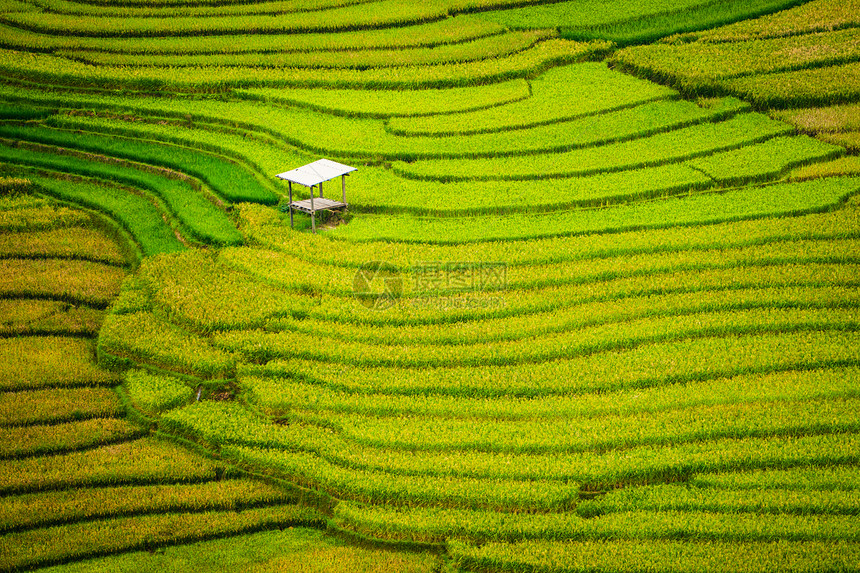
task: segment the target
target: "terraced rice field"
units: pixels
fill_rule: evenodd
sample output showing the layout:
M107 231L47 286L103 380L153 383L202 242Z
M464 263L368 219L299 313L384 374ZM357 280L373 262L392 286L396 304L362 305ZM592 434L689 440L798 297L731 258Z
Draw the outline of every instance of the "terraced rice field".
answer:
M288 569L304 565L315 571L858 571L860 461L859 190L857 5L833 0L790 1L526 2L503 0L310 0L277 2L7 0L0 3L0 422L0 570ZM303 216L290 228L283 172L321 157L359 167L345 184L350 211L313 232Z

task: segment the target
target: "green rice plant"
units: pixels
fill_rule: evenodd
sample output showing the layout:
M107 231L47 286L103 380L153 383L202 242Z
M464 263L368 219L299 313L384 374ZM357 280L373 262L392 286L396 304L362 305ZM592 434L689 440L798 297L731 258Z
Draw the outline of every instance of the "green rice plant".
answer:
M611 45L605 42L582 43L556 39L550 39L513 55L474 62L388 68L372 68L367 70L294 68L285 69L228 67L198 67L185 69L181 75L168 68L142 68L95 66L52 55L3 49L0 69L6 77L64 86L95 86L105 89L129 89L147 91L221 92L228 89L248 87L320 87L374 89L446 88L496 82L538 75L553 66L573 63L605 52Z
M105 3L90 4L61 0L43 0L40 4L52 12L99 16L114 16L122 18L137 17L151 17L194 16L203 17L225 15L286 14L293 12L302 12L343 7L362 3L367 0L329 0L281 1L275 0L262 3L248 4L237 2L216 3L209 1L196 1L192 3L183 4L176 2L132 2L127 4Z
M724 98L703 105L681 100L660 100L597 115L590 115L567 121L538 126L526 129L434 139L437 149L447 157L463 155L462 147L468 149L468 157L514 155L553 151L563 151L638 138L696 124L724 119L748 110L748 104L732 98Z
M558 540L602 537L613 538L653 538L690 537L696 539L731 539L739 541L763 541L780 539L833 541L839 539L855 541L853 518L842 516L818 516L814 518L792 516L750 515L738 514L727 520L725 515L701 512L679 512L668 510L659 513L637 510L588 521L575 514L511 514L443 508L406 508L370 507L348 502L340 502L335 510L335 521L342 527L376 538L439 543L447 538L496 541L530 539Z
M163 102L140 100L130 101L100 97L65 102L69 105L99 107L138 114L156 114L207 122L228 123L270 134L278 139L311 151L343 157L381 156L392 159L412 159L420 157L443 157L450 154L463 155L468 147L456 143L456 138L446 139L445 149L437 150L439 143L433 139L394 136L388 132L382 122L367 119L338 117L301 109L275 107L249 101L219 102L212 100L199 100L193 105L178 99ZM97 129L130 136L164 138L186 144L197 137L186 129L180 136L178 128L169 129L143 124L132 126L118 122L107 123L103 120L58 117L51 122L70 129ZM728 116L745 108L738 100L719 100L706 110L688 103L662 107L661 119L656 121L660 125L685 123ZM206 137L208 148L223 148L228 142L233 156L252 156L252 162L274 172L284 169L283 162L273 160L271 146L262 147L253 143L244 146L234 138L221 145L213 134ZM498 134L494 137L477 138L470 141L481 147L476 153L487 155L495 145L504 144L506 152L516 151L525 141L521 135ZM655 119L640 110L617 116L618 127L629 120L640 122L633 132L655 129ZM572 141L573 146L616 136L592 122L584 138ZM527 144L528 149L569 147L571 142L564 143L567 137L557 128L549 130L555 139L549 142ZM631 136L630 128L626 127L623 137ZM56 134L49 132L54 139Z
M726 185L739 184L753 180L771 179L776 178L795 166L836 158L845 152L842 148L821 142L817 139L808 136L777 137L762 143L691 160L688 164L694 168L700 170L721 184Z
M29 232L59 228L65 228L89 224L91 220L88 214L80 210L50 202L44 198L27 195L10 197L6 196L0 196L0 227L5 233L25 231Z
M43 119L49 116L54 112L47 110L43 108L30 107L19 104L14 104L0 103L0 119L5 120L32 120Z
M486 451L478 449L453 449L431 450L404 444L404 448L363 445L338 434L333 427L313 426L294 419L286 426L273 424L256 416L240 405L204 402L179 410L175 410L162 417L162 425L166 430L224 452L235 446L267 449L284 453L299 452L315 456L334 467L411 476L488 480L558 480L562 482L593 483L598 490L615 484L673 480L693 472L735 468L788 467L795 465L855 463L857 458L850 449L854 434L845 434L838 431L852 426L850 421L842 425L796 428L785 433L737 435L702 441L631 444L627 447L578 451ZM476 430L493 429L492 422L484 422ZM817 446L818 441L827 444L827 448ZM823 433L830 429L839 433Z
M420 395L344 392L290 378L244 375L240 372L239 380L243 398L269 416L283 417L293 413L347 413L368 416L433 416L454 418L508 420L529 420L657 413L678 409L725 404L736 404L772 400L812 400L825 398L856 397L857 391L853 383L860 371L857 367L845 367L742 375L627 391L549 396L526 399L514 397L477 397L442 395Z
M110 418L94 418L86 420L47 425L35 425L4 428L0 428L0 436L2 440L0 447L0 458L21 458L27 456L37 456L77 450L126 441L141 437L144 432L140 427L124 419Z
M60 335L77 335L96 336L104 318L104 311L85 306L78 306L64 301L31 299L0 299L0 316L4 317L0 327L0 336L51 334Z
M126 277L121 286L120 291L116 298L112 302L110 308L110 312L117 315L148 311L152 310L151 297L151 293L147 282L138 274L133 274Z
M226 446L221 449L223 454L238 462L266 468L270 472L287 477L295 483L324 490L340 498L367 503L386 503L407 506L422 506L433 504L456 507L513 510L559 511L572 507L578 494L578 485L571 483L537 480L524 482L499 479L476 479L406 475L377 471L348 469L332 464L314 455L239 446Z
M63 200L93 208L104 213L116 221L131 234L140 247L145 256L178 251L184 249L183 244L179 241L154 205L146 199L119 188L86 181L59 180L49 177L34 176L33 179L43 192Z
M203 54L301 52L325 50L389 49L415 47L426 47L467 41L501 33L504 29L496 24L468 14L407 26L408 33L403 33L404 27L385 28L344 31L336 34L324 32L296 34L258 34L241 32L237 34L167 37L116 38L46 35L0 24L0 44L10 48L30 51L55 50L94 50L124 54Z
M777 307L851 307L856 297L848 292L856 283L856 268L850 255L834 252L820 257L822 263L806 262L795 252L782 257L737 259L735 265L722 265L713 258L681 260L677 271L664 264L668 258L635 257L651 267L641 273L611 269L602 277L597 262L595 272L585 272L582 278L557 276L553 267L547 267L548 279L545 283L526 274L516 290L466 292L461 294L429 293L399 300L388 309L370 310L353 297L309 295L290 297L292 316L272 318L264 326L271 332L296 331L306 334L320 333L327 338L345 338L349 342L377 342L407 345L422 344L474 344L476 338L489 341L519 340L533 336L636 317L637 300L620 301L632 297L654 297L655 306L652 313L645 307L644 316L667 316L685 314L684 307L701 311L737 308L761 308L770 300ZM842 301L837 293L821 292L822 298L816 302L810 299L810 293L791 296L795 288L824 287L831 284L848 296ZM779 296L756 299L751 292L726 295L727 291L777 286L790 290ZM606 312L607 317L576 315L590 308ZM403 340L396 339L397 330L403 330ZM725 305L718 301L721 296L726 297ZM356 329L356 325L377 327ZM837 262L841 254L845 263Z
M58 388L0 393L0 422L3 426L56 423L97 418L121 417L123 410L122 405L113 389L96 387L84 387L82 388Z
M451 451L441 452L402 450L365 446L343 438L329 430L296 422L287 427L272 424L255 416L241 405L219 404L205 401L189 407L167 413L161 420L162 427L168 431L188 438L222 452L238 447L261 448L284 453L299 452L318 457L325 464L351 471L385 472L400 475L427 478L452 478L472 480L566 480L568 458L549 459L553 456L516 453L465 451Z
M186 16L112 18L89 15L39 13L42 17L33 18L30 12L16 12L3 14L3 21L17 27L57 35L103 37L147 37L234 34L252 30L258 33L284 33L330 32L353 29L387 27L436 20L446 15L445 10L431 3L413 2L406 0L383 0L378 2L364 3L316 11L299 12L287 18L276 15L259 15L215 16L203 18Z
M810 436L779 436L732 438L676 444L640 446L618 450L541 454L464 451L419 452L365 447L325 435L325 431L305 428L280 431L278 450L256 445L245 446L239 441L220 445L221 453L233 459L277 471L291 481L311 487L320 487L336 497L369 503L389 503L399 505L439 504L452 507L484 508L508 511L534 509L545 511L561 511L573 507L558 498L562 484L584 483L597 490L625 485L679 480L693 472L759 468L856 463L856 434L814 434ZM510 485L510 499L505 504L467 502L462 491L455 495L462 498L457 503L444 488L446 481L468 490L468 497L476 496L491 480ZM398 501L410 481L419 486L424 503ZM527 500L519 489L530 483L533 491ZM407 478L395 484L387 484L381 474L387 475L390 479ZM434 480L441 491L431 494ZM371 473L369 480L360 477ZM475 485L466 489L468 481Z
M715 43L699 42L674 44L662 43L628 49L617 54L616 61L623 65L629 64L639 69L646 69L661 77L678 78L677 82L683 86L695 87L730 78L824 67L856 61L857 57L855 46L859 37L856 29L850 28L845 30L748 42Z
M797 0L734 0L725 2L710 2L677 11L670 12L595 26L578 26L562 29L562 36L571 39L601 38L612 41L619 45L652 42L670 34L687 33L700 30L710 31L713 27L754 18L797 5Z
M689 482L691 486L706 488L713 490L721 489L738 490L745 489L759 491L774 489L779 490L791 490L812 491L818 490L839 492L860 489L856 467L851 465L841 466L830 465L821 467L807 466L783 469L763 469L743 471L730 471L715 473L702 473L691 476Z
M564 2L534 5L494 11L486 14L485 18L513 28L558 27L580 26L584 23L595 26L678 11L696 7L705 3L701 0L683 0L650 2L646 0L636 0L622 4L602 2L598 0L587 0L575 2Z
M397 134L382 133L369 122L365 124L370 139L365 144L368 148L391 157L432 158L528 156L535 153L559 152L638 138L685 126L723 119L749 109L746 104L731 97L706 106L699 106L691 102L663 100L607 113L582 117L577 119L509 131L473 134L454 137L407 137ZM415 183L398 181L389 175L393 187L410 187L413 194L428 195L427 183L418 187ZM454 201L454 191L436 187L429 193L449 202ZM508 195L519 195L530 192L528 188L512 193L508 186ZM362 186L372 188L378 186L368 184L362 171ZM683 178L673 186L678 187L683 184ZM461 189L457 196L457 203L462 193ZM379 203L387 203L380 198Z
M860 5L856 0L849 0L838 2L830 0L813 0L790 9L753 19L739 22L729 25L696 33L695 37L704 41L715 42L731 42L790 36L809 33L832 31L854 26L858 23L858 9Z
M514 540L526 538L553 539L566 539L576 532L586 528L585 520L574 513L515 513L435 507L393 507L377 505L364 505L342 500L335 508L333 521L340 527L374 539L428 543L440 543L452 538L478 540Z
M857 541L856 516L830 515L804 515L736 513L729 519L722 513L691 511L629 511L631 512L610 513L591 520L587 529L591 536L612 539L622 538L641 539L709 539L731 541L776 541L780 540L803 541Z
M468 571L488 570L503 571L581 572L598 570L641 571L646 562L651 572L660 573L773 573L790 570L800 573L820 573L831 570L853 571L860 552L860 547L856 543L837 540L831 541L768 541L634 540L597 540L563 541L530 540L511 543L493 542L479 545L453 540L448 543L448 550L455 567ZM821 556L827 556L827 563L822 563Z
M70 111L68 115L54 115L44 123L66 130L80 130L137 139L154 140L205 151L231 159L259 173L277 173L287 165L300 164L309 160L309 156L267 135L257 128L253 132L207 121L199 124L192 119L154 119L139 112L129 112L134 116L130 120L126 113L120 116L107 112L96 115L81 115L75 111ZM198 181L191 179L192 183L199 186Z
M514 215L470 219L468 227L456 218L425 219L411 216L390 216L366 215L329 232L330 236L354 241L381 240L444 244L526 239L663 228L678 225L686 228L747 219L792 215L828 211L841 204L856 191L857 180L852 178L829 178L799 183L780 184L731 190L723 193L695 194L685 197L600 209L583 210L537 215Z
M336 391L414 395L432 394L471 397L534 397L656 387L668 384L709 380L743 374L764 373L792 369L806 369L837 364L855 365L856 361L856 333L835 331L794 332L691 339L644 344L632 349L617 350L569 359L514 366L431 368L415 368L359 367L341 363L336 365L293 359L271 361L267 365L244 368L243 374L290 376L314 382Z
M473 111L511 103L530 97L529 84L522 78L489 85L480 85L445 89L395 90L329 89L294 88L288 89L264 88L239 89L234 92L246 98L274 103L300 106L327 113L352 117L385 118L396 116L407 116L430 115Z
M263 186L254 174L243 167L220 157L196 150L172 145L165 145L133 139L121 139L114 137L52 129L41 126L34 127L28 126L0 125L0 136L92 152L102 156L111 156L174 169L194 176L205 182L221 197L229 201L255 201L270 205L276 202L275 195ZM196 208L195 217L212 217L211 212L201 213L203 203L193 201L194 197L186 197L182 194L183 209ZM161 185L159 189L172 206L178 206L179 196L171 202L168 195L169 189ZM100 173L110 172L106 167L102 167ZM137 175L136 180L143 176Z
M243 355L248 362L263 362L274 359L297 358L327 363L400 368L426 368L459 366L518 365L570 358L637 347L647 343L705 337L799 330L840 329L852 330L857 327L856 309L792 309L764 308L759 309L710 312L695 312L664 317L648 317L613 323L593 325L536 336L525 346L521 340L471 343L454 346L419 345L351 343L345 340L293 332L236 331L220 332L213 335L211 344L225 351Z
M120 284L126 273L125 269L100 263L83 260L51 259L0 259L0 292L5 296L45 298L57 299L76 304L83 304L102 308L106 307L119 290Z
M531 81L532 96L528 99L478 111L438 116L392 118L388 123L388 129L394 133L408 135L443 135L483 133L544 125L631 106L675 96L675 92L664 87L619 73L607 68L606 64L589 62L555 68ZM571 98L569 93L577 89L577 98Z
M265 529L301 525L321 526L322 519L316 511L292 505L248 509L240 512L228 510L187 513L169 513L98 520L11 533L0 538L0 567L7 569L44 565L133 550L153 549L165 544L180 543Z
M19 390L58 387L105 386L114 385L117 381L116 375L98 368L93 359L93 351L91 343L86 339L52 336L34 336L30 337L0 338L0 390Z
M227 67L284 68L355 69L434 65L477 61L507 56L528 49L538 42L554 36L556 32L547 30L535 30L518 32L506 32L460 43L426 47L384 49L313 51L262 53L174 55L122 54L84 50L78 51L57 50L56 55L99 66L148 66L172 68L211 66Z
M405 573L432 573L442 567L442 559L436 551L417 551L358 543L344 535L333 535L323 524L310 523L286 527L256 531L176 545L160 546L156 551L142 550L121 553L45 568L45 573L57 573L62 570L71 573L93 573L99 571L152 571L170 568L177 572L215 573L220 570L249 570L255 568L279 567L285 570L299 570L303 567L374 573L385 571L397 571Z
M9 530L39 527L86 519L115 517L138 513L164 513L182 511L243 510L259 506L291 502L292 495L283 489L258 481L246 479L228 479L191 484L166 484L117 486L63 490L24 494L4 498L4 506L0 522L0 530Z
M396 164L393 168L395 173L406 177L444 181L496 180L520 180L578 176L609 171L618 171L657 165L693 158L760 142L792 131L789 125L771 120L760 114L751 113L739 115L721 122L700 124L633 140L565 152L517 157L465 160L438 160Z
M169 442L146 437L118 444L102 446L91 450L17 460L0 461L0 474L3 478L0 490L5 495L20 493L97 486L167 483L190 483L212 480L220 470L217 463Z
M723 85L733 93L744 99L752 100L762 106L775 107L829 105L856 101L860 95L860 63L858 62L826 67L774 73L726 80Z
M170 178L171 173L164 173L167 177L141 171L134 165L115 163L103 156L78 155L59 148L45 148L41 145L36 149L13 149L0 145L0 157L7 161L39 168L108 180L119 184L128 185L135 189L153 193L163 201L167 208L182 224L182 231L191 238L215 245L230 244L241 244L241 236L224 213L197 190L189 182Z
M107 316L99 336L98 347L100 359L107 362L122 361L132 361L207 378L222 378L228 375L234 367L234 357L228 353L213 347L202 337L146 312L133 313Z
M204 400L164 413L159 422L162 428L172 433L204 444L215 450L225 445L234 444L273 447L301 447L306 450L315 448L319 449L332 444L333 440L317 431L313 427L303 428L282 427L257 416L238 402L224 401Z
M338 252L337 265L357 269L370 260L383 260L401 270L410 269L416 261L505 261L510 269L517 267L569 263L592 259L672 252L692 252L711 249L732 249L802 239L827 240L856 236L856 200L849 196L844 208L833 211L780 218L744 220L697 227L675 227L630 231L607 234L596 233L576 236L577 249L571 249L569 237L560 237L514 241L490 241L470 243L465 253L462 244L423 244L377 241L352 242L339 241L333 246L334 239L321 233L314 237L285 228L283 218L275 211L251 204L241 204L236 210L242 232L257 244L280 253L288 253L306 262L318 261L333 248ZM275 264L282 259L272 256L269 262Z
M701 511L734 514L741 512L806 515L860 515L860 504L854 491L779 489L756 490L748 489L715 489L672 484L656 484L616 490L596 499L581 502L577 507L577 512L585 518L611 512L642 511Z
M269 331L296 331L359 342L410 344L468 344L477 341L509 340L645 315L653 316L710 310L769 306L834 307L857 304L857 297L853 290L856 239L770 241L762 244L620 254L591 258L569 261L532 266L512 265L505 270L505 286L500 290L481 283L482 260L460 268L420 262L398 271L403 284L399 300L391 308L369 311L355 299L352 286L358 270L338 265L322 265L279 252L248 248L226 249L219 254L217 262L249 274L243 280L254 279L291 293L292 316L272 314L264 323ZM426 272L435 268L459 281L462 273L475 272L479 277L455 290L442 280L434 287ZM196 321L193 313L165 296L165 308L177 309L177 320ZM460 308L454 307L457 296L468 297L474 304ZM169 261L172 273L189 272L177 261ZM374 329L355 329L355 325L374 325ZM177 283L170 277L152 282ZM447 325L459 323L455 331ZM311 315L315 321L302 320Z
M148 372L144 370L129 370L126 374L126 388L133 405L147 413L157 413L177 407L189 401L193 394L193 390L187 385L175 378Z
M630 415L596 416L585 418L501 421L435 417L368 417L363 414L332 414L324 412L309 418L338 431L345 440L365 446L403 450L449 452L461 450L495 452L555 454L565 452L618 449L650 444L677 444L715 439L765 435L802 435L821 431L858 431L860 424L851 418L852 409L856 412L858 401L851 398L817 400L762 402L688 408L665 412L652 412Z
M116 241L100 230L89 227L68 227L61 229L51 229L39 231L19 232L5 232L0 235L0 257L50 257L77 258L122 266L126 263L125 254Z
M364 170L349 194L355 198L353 204L360 207L363 214L404 214L439 217L461 217L479 215L501 215L527 212L531 214L554 210L600 206L683 193L709 187L713 181L702 173L682 164L673 164L619 172L597 173L589 176L559 179L550 186L539 180L515 181L470 181L465 194L462 182L430 182L399 177L388 170ZM477 138L482 136L465 136Z
M394 571L405 573L432 573L442 568L441 557L433 551L398 551L391 548L357 544L344 536L334 535L314 523L308 523L303 526L294 526L183 544L160 547L157 551L145 551L127 552L46 568L44 573L97 573L127 571L153 571L171 569L177 572L214 573L225 570L247 570L251 568L279 567L285 570L300 570L309 566L309 554L313 560L310 566L330 567L337 571L373 572Z
M747 260L737 262L738 266L765 266L757 269L729 270L729 261L723 269L713 270L713 265L685 265L675 273L665 268L650 268L631 275L621 272L615 277L601 275L598 268L593 274L570 280L575 286L523 287L522 291L507 291L505 308L493 314L460 315L456 321L448 321L444 315L418 314L402 317L413 321L387 322L367 320L357 324L350 320L359 316L341 316L342 322L333 314L319 313L319 321L308 321L298 317L279 318L267 322L266 328L271 331L288 331L351 343L418 346L429 345L469 345L477 342L520 341L562 332L626 321L720 311L763 308L855 308L860 302L851 274L845 274L849 284L841 287L796 286L785 283L780 286L754 287L719 282L757 278L764 282L775 279L783 271L799 282L806 278L826 280L824 275L815 275L820 266L801 267L798 261L777 263ZM741 276L745 270L750 270L750 277ZM646 257L636 257L652 264ZM451 329L451 322L456 322L456 329ZM534 297L525 296L530 289Z

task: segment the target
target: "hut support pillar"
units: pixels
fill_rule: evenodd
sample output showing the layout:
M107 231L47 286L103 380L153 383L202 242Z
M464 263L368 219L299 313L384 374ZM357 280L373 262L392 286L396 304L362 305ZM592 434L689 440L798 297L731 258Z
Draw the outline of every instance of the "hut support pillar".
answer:
M294 216L293 212L292 199L292 182L288 182L289 196L289 204L290 220L291 228L295 227L294 226L293 216Z
M342 181L342 203L346 204L345 193L345 175L341 175Z
M315 226L315 219L314 196L314 186L310 186L310 192L311 210L312 226L312 230L314 234L316 233ZM320 195L322 198L322 185L320 182Z

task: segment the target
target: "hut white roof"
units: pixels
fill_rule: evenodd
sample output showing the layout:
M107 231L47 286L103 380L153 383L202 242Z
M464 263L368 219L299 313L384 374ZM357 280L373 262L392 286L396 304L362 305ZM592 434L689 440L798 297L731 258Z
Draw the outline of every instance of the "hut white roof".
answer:
M277 175L279 178L308 187L311 187L357 170L357 168L326 159L319 159L317 161Z

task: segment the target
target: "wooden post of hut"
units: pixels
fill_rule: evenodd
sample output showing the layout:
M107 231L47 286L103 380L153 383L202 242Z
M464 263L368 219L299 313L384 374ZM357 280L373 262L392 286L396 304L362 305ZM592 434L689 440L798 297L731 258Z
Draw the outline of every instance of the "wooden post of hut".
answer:
M278 174L277 177L288 181L290 220L291 228L294 224L293 212L297 211L311 215L312 229L316 233L315 217L316 211L341 211L347 208L345 188L345 177L357 168L349 166L325 159L321 159L314 162L287 172ZM337 177L342 177L342 202L323 198L323 183ZM292 183L297 183L310 189L310 200L293 201L292 192ZM314 188L319 185L319 198L315 200L314 195Z

